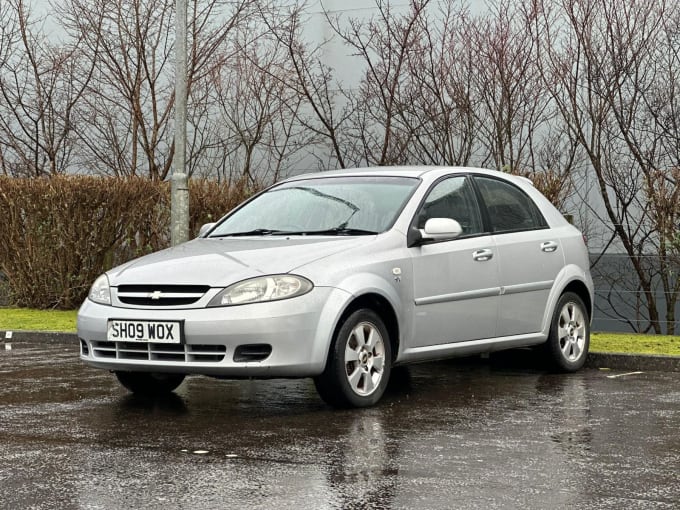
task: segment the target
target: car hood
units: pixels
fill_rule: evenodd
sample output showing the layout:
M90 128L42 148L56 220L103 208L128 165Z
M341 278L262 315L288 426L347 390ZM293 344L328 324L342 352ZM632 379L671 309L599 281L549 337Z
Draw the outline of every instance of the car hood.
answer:
M299 267L340 252L371 242L376 236L364 236L360 237L333 237L313 238L297 237L283 238L277 237L198 239L136 259L107 272L112 287L124 284L189 285L208 285L214 287L224 287L241 280L259 275L288 273Z

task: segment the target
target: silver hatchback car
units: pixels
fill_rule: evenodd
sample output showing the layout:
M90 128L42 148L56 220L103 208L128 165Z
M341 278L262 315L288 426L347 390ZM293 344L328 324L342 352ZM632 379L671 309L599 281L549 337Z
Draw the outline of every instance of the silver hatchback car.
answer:
M469 168L397 167L338 171L299 176L280 182L240 205L215 224L206 225L196 240L125 263L98 277L77 316L82 360L95 367L113 371L124 386L135 393L154 394L173 391L189 373L229 378L313 377L319 394L330 406L359 407L374 405L384 393L392 367L405 363L531 346L542 349L551 368L573 372L584 364L588 349L594 290L583 236L526 179L495 171Z

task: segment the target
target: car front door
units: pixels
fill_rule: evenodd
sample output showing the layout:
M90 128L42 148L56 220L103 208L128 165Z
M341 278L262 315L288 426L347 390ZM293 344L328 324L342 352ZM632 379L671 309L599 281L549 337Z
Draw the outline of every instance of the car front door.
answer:
M414 347L419 347L495 337L500 287L493 237L484 232L483 223L474 191L469 176L461 175L446 178L434 184L414 218L412 226L422 229L429 218L450 218L459 222L463 229L461 236L449 241L433 242L410 248L413 263L415 308L414 329Z
M501 290L497 336L508 336L540 332L550 291L559 272L564 265L564 255L560 240L550 228L531 198L519 188L503 180L477 176L475 181L488 215L495 243Z

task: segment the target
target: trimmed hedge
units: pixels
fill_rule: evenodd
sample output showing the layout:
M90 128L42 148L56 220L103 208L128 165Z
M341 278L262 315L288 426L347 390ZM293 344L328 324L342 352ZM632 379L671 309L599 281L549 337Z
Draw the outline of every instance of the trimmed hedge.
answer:
M61 176L48 179L21 179L0 176L0 270L6 277L12 304L20 307L74 309L81 303L94 279L105 270L138 256L169 247L170 183L133 178L124 179L77 176ZM246 198L253 191L242 185L230 186L206 180L192 180L190 184L190 229L195 236L202 224L215 220Z

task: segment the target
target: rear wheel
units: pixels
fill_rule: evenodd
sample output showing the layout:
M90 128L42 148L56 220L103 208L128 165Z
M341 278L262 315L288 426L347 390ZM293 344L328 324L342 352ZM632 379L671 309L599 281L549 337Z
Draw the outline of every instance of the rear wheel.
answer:
M554 312L548 340L545 345L545 352L553 367L560 371L567 372L572 372L581 368L585 363L589 347L590 335L590 327L587 309L579 296L568 291L560 297Z
M318 393L325 402L334 407L366 407L376 404L383 395L389 379L391 368L391 344L387 330L379 316L371 309L360 309L349 315L339 328L333 340L324 372L314 380Z
M174 390L183 382L185 375L181 374L157 373L116 371L115 374L119 382L126 388L133 393L148 396L155 396L164 395L170 393Z

